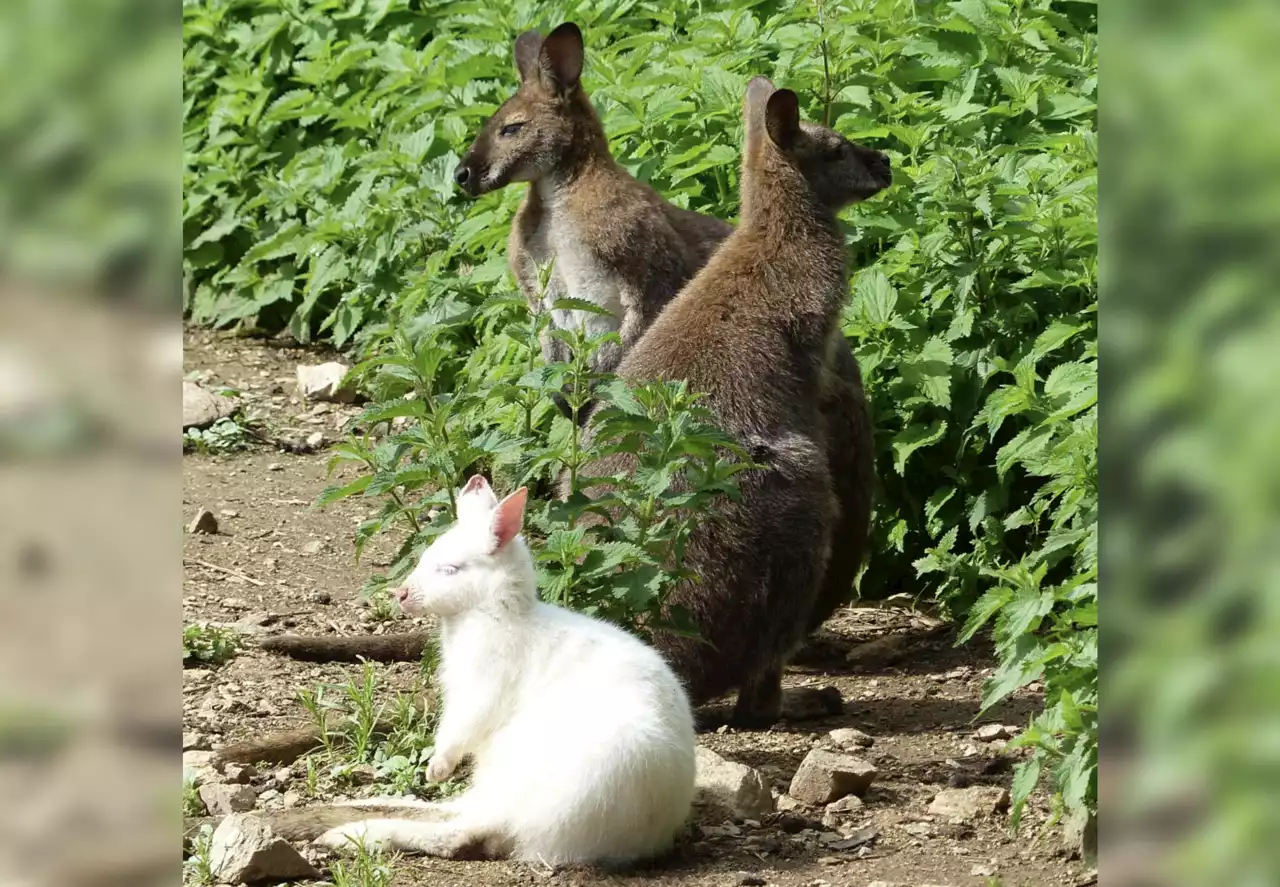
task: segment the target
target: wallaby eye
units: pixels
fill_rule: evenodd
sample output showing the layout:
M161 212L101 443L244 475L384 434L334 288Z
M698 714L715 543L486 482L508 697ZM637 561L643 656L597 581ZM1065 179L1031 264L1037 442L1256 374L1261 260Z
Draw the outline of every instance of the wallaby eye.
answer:
M444 575L452 575L458 573L458 568L456 565L448 564L441 564L437 566L437 572L438 572Z
M520 131L524 124L523 122L513 122L505 125L501 128L500 135L504 137L512 136Z

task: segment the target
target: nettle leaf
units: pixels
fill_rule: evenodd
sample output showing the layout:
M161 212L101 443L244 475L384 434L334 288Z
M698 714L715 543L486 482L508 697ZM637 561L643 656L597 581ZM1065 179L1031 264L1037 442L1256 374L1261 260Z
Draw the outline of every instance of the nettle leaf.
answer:
M884 272L877 268L871 268L860 273L857 278L854 289L855 306L862 316L873 326L881 327L886 326L894 313L898 299L897 291Z
M934 337L927 341L919 353L912 359L901 366L902 378L919 389L930 402L948 409L951 404L951 367L953 356L951 348L942 337Z
M936 443L942 439L947 429L947 422L943 420L935 420L927 425L912 425L895 435L892 441L895 469L900 476L905 476L906 461L918 450Z

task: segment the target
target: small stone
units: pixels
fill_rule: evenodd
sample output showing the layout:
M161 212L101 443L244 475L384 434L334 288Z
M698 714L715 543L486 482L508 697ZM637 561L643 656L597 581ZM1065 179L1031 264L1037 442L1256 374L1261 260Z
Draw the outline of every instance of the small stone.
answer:
M825 804L849 794L863 795L879 773L875 767L861 759L820 749L814 749L808 753L793 777L788 794L802 802L812 804Z
M296 375L298 392L307 399L313 401L327 401L349 403L355 401L356 393L353 387L343 385L344 379L350 368L340 362L332 361L318 365L297 365Z
M235 518L239 517L239 511L232 509L221 509L219 513L224 517L231 518Z
M198 731L184 731L182 732L183 752L194 750L209 750L209 741L205 734Z
M263 802L267 802L275 799L281 796L281 794L277 789L269 788L258 794L258 799Z
M740 873L736 882L737 887L765 887L768 882L763 878L756 875Z
M321 873L295 849L274 834L265 820L251 814L233 814L223 819L212 835L209 855L211 872L218 881L231 884L256 884L292 880L320 879Z
M237 784L249 784L257 775L257 770L252 765L246 764L229 763L224 767L223 772L227 782Z
M866 827L850 833L844 839L828 844L830 850L845 851L854 850L876 841L880 835L880 830L874 827Z
M978 877L993 877L996 873L997 869L994 865L984 864L975 864L971 869L971 875Z
M695 749L696 759L696 773L697 801L702 804L724 808L738 818L757 818L774 811L774 801L767 781L759 772L743 764L728 761L709 749L699 746Z
M988 724L981 727L973 734L973 738L979 741L986 742L992 742L998 740L1005 740L1012 739L1018 732L1017 728L999 724Z
M300 792L293 790L283 792L282 799L282 803L285 808L291 808L299 806L303 802L303 798Z
M316 604L327 605L332 602L332 597L330 593L323 591L318 591L310 594L310 600Z
M828 732L828 738L840 748L866 748L874 744L874 738L862 731L852 728L838 728Z
M272 781L278 786L282 787L286 786L291 782L293 775L291 768L287 767L283 767L274 771L272 775Z
M323 432L315 431L308 435L306 439L306 445L312 449L318 449L322 447L325 441Z
M820 865L827 866L834 866L842 864L844 860L838 857L828 856L818 857L817 861Z
M244 785L206 784L199 787L199 795L211 815L218 816L244 812L252 809L256 801L256 794L250 786Z
M925 822L914 822L903 825L903 830L914 837L922 839L928 839L933 837L935 833L932 824Z
M219 527L217 519L213 513L206 509L201 509L189 523L187 526L187 532L191 534L199 534L214 535L218 533Z
M890 882L878 880L869 883L866 887L901 887L901 885L895 882Z
M811 829L816 825L813 821L801 815L787 813L780 816L777 821L777 825L780 830L789 834L797 834L807 829Z
M805 806L788 795L784 794L779 794L775 799L775 807L778 812L789 812L797 810Z
M238 406L236 399L216 394L193 382L184 380L182 390L182 429L203 428L233 414Z
M964 822L991 815L1008 807L1010 799L1008 791L1002 787L974 786L968 788L943 790L937 794L927 810L930 814Z
M375 781L376 777L376 770L374 766L370 764L361 764L350 768L347 772L347 777L352 784L357 785L368 785Z
M980 754L978 749L973 743L968 743L961 748L961 757L972 757Z
M850 794L827 805L825 809L828 814L847 814L859 811L864 807L864 802L860 797Z
M277 472L283 470L283 466L281 463L273 462L274 463L269 463L266 467L268 471Z
M184 751L182 756L183 776L183 781L199 785L216 781L219 777L216 761L216 754L212 751L196 750L194 751Z
M313 540L303 545L301 549L302 553L313 556L321 553L325 549L325 544L323 540Z

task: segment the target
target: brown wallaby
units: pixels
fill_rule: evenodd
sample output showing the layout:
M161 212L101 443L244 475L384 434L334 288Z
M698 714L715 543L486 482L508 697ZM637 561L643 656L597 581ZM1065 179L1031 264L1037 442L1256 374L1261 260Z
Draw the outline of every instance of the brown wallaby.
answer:
M890 162L884 154L853 144L831 129L800 121L796 94L758 76L748 85L745 102L746 137L742 168L740 225L624 357L617 370L623 378L687 380L692 390L703 392L723 427L751 447L753 458L767 467L741 475L741 502L730 502L698 528L686 551L686 564L700 579L677 588L670 601L688 609L700 627L702 642L663 633L654 639L686 683L695 704L738 686L734 721L748 725L774 722L781 709L781 672L786 660L830 603L823 587L840 507L833 486L831 448L823 404L833 398L833 339L841 336L836 319L848 293L844 241L836 214L843 206L867 198L891 184ZM585 469L598 478L630 470L633 458L624 453ZM834 394L838 403L852 387Z
M568 188L576 196L567 208L589 234L611 244L647 244L639 279L629 264L609 266L632 283L617 283L618 291L634 292L637 278L659 295L646 296L648 302L665 304L705 262L715 247L734 229L725 222L673 207L611 160L601 124L580 86L558 104L547 94L541 81L546 45L556 34L566 35L580 73L581 34L574 24L561 25L543 42L535 32L526 32L516 42L516 63L523 85L489 121L457 172L464 186L478 194L514 181L560 180L565 177L540 170L589 167L595 180L609 182L603 197L586 187ZM811 612L810 627L816 629L849 595L863 559L869 523L873 465L871 425L858 366L846 339L836 331L830 339L830 360L825 369L822 408L830 473L840 507L833 534L835 540L823 587ZM418 659L428 639L426 631L394 636L288 636L264 641L263 649L312 661L355 661L360 658ZM545 217L538 186L531 184L509 238L508 260L526 296L536 307L539 297L535 263L524 243L531 236L545 248L547 241L536 233ZM503 139L503 128L524 122L511 108L540 108L539 114L566 118L546 127L556 133L555 148L521 149L527 157L501 142L536 132L520 126ZM606 198L612 189L637 203L631 209ZM653 319L644 312L637 317L642 327ZM566 146L563 138L577 138L583 145ZM545 350L548 359L561 359L566 355ZM557 158L591 156L590 162ZM618 256L621 245L601 254ZM565 262L553 251L557 266Z
M508 243L508 262L532 309L551 311L551 326L563 329L583 327L589 333L619 331L623 348L607 345L596 353L594 369L612 371L624 350L635 341L732 229L726 222L673 206L627 172L611 156L603 127L580 81L584 58L582 33L574 23L558 25L544 40L535 30L522 33L513 45L520 86L487 122L457 168L454 179L469 195L480 195L514 182L529 182L528 192L514 219ZM567 297L591 302L612 312L609 316L550 308L555 300ZM567 345L544 335L541 348L547 361L569 360ZM553 264L548 291L540 293L538 265Z

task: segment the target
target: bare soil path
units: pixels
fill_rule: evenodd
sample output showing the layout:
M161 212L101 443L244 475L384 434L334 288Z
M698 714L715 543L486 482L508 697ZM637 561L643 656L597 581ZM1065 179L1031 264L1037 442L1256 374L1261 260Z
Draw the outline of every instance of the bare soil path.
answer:
M524 865L402 859L397 862L395 887L654 884L663 887L802 887L866 887L878 881L903 887L1041 887L1092 883L1082 864L1063 849L1058 831L1041 832L1050 812L1047 797L1034 797L1019 835L1011 838L1003 816L952 824L926 813L933 796L944 788L977 784L1009 786L1011 768L996 744L972 738L981 723L1023 725L1041 703L1036 693L1024 693L978 720L981 684L993 665L989 651L977 645L956 649L949 633L937 634L897 661L847 664L843 652L862 642L925 626L927 619L902 608L852 608L839 612L822 631L823 646L831 655L788 672L788 684L835 684L846 699L844 714L819 722L784 724L763 732L716 731L699 740L725 757L757 768L783 793L802 757L834 727L858 727L876 740L860 754L880 769L863 807L838 823L843 829L874 827L880 836L859 851L828 850L837 826L822 824L823 811L802 809L758 822L699 821L673 858L644 871L611 874L580 870L549 871ZM351 544L356 527L376 506L354 499L320 511L310 506L329 484L325 447L342 438L341 426L356 408L302 403L294 389L295 366L326 359L315 352L202 331L187 332L185 366L188 377L242 391L247 412L280 436L301 439L321 430L326 440L315 453L291 453L262 443L225 455L190 453L184 457L184 524L202 507L212 511L220 523L217 535L187 534L184 539L184 621L235 624L250 634L247 648L222 667L184 669L184 743L206 748L306 722L298 691L350 681L360 675L361 665L301 663L255 650L253 637L288 632L345 633L411 630L411 620L378 621L360 599L361 584L385 560L397 539L374 540L357 566ZM381 691L410 690L419 678L417 663L376 664ZM260 809L279 809L289 778L268 784L265 773L255 781ZM294 784L304 779L299 765L294 766Z

